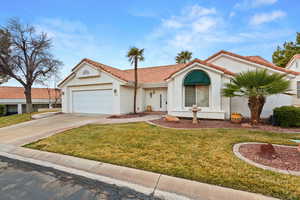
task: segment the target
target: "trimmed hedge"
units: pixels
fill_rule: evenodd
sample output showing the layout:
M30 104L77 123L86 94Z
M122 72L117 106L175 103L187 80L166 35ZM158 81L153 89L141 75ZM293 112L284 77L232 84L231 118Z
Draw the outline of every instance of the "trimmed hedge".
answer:
M276 125L278 125L282 127L299 127L300 125L300 107L290 106L284 106L276 108L273 111L273 121L274 121Z
M1 104L0 105L0 116L5 116L6 114L6 106Z

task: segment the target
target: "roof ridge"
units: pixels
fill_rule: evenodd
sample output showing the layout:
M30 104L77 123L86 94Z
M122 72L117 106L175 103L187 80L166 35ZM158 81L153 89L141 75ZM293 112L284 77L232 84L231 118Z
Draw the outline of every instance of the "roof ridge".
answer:
M269 62L267 63L263 61L256 60L252 60L248 58L245 56L240 55L235 53L223 50L222 50L218 52L209 57L205 60L206 62L213 58L218 56L219 55L223 53L224 54L246 60L250 62L252 62L258 64L263 65L270 68L275 69L275 70L284 72L288 74L299 75L300 73L295 71L284 68L277 66L274 64Z
M10 88L19 88L24 89L24 87L22 86L0 86L0 88L5 88L3 87ZM33 87L30 89L54 89L52 90L57 89L59 88L49 88L37 87Z
M205 65L207 66L223 72L223 73L234 76L236 74L232 72L223 67L210 63L207 62L203 60L196 58L194 59L188 63L184 64L185 65L181 68L172 73L166 78L164 79L166 80L170 78L175 74L181 70L195 63L196 62L201 63L199 64Z
M165 67L176 66L181 65L185 65L183 64L171 64L169 65L163 65L155 66L143 67L137 68L140 69L147 69L154 68ZM121 70L124 71L135 70L133 69L123 69L125 70Z
M84 58L80 63L84 61L91 62L93 62L99 65L103 65L101 66L112 68L120 71L124 71L115 67L110 66L99 62L98 61L94 61L94 60L88 58Z

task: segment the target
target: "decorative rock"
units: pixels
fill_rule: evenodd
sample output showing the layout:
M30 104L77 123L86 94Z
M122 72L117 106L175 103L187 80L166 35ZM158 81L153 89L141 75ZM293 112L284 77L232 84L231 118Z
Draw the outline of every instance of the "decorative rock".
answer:
M244 128L252 128L252 125L248 123L243 123L240 125Z
M168 115L167 114L164 118L166 121L171 122L179 122L180 120L180 119L174 116Z
M277 154L275 150L275 149L272 144L262 144L260 147L260 152L258 153L260 156L270 160L270 159L274 159L277 158Z

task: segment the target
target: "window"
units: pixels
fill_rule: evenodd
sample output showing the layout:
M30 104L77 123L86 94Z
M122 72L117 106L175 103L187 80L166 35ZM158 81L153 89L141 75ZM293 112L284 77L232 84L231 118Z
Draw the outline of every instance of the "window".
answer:
M196 105L199 107L209 107L209 86L185 86L185 106L188 107L193 107L191 106Z
M300 98L300 81L297 81L297 98Z
M185 98L185 107L191 107L194 105L196 105L200 107L209 107L209 91L210 79L208 75L203 71L199 70L193 70L188 74L184 80Z

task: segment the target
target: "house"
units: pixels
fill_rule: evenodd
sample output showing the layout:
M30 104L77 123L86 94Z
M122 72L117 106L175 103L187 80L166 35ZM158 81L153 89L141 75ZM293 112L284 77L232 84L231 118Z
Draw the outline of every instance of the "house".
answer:
M258 69L266 69L273 73L287 74L287 79L292 80L291 92L288 94L279 94L267 98L267 101L262 113L262 117L267 117L272 114L273 107L285 105L293 105L300 104L300 55L295 56L286 68L279 67L259 56L244 56L226 51L221 51L204 60L195 59L187 64L178 64L163 66L140 68L138 70L138 81L137 108L138 112L145 111L147 106L151 106L153 111L167 111L169 114L182 117L191 117L192 114L190 110L192 105L196 104L202 109L198 114L200 118L219 119L229 119L231 112L239 112L245 116L249 116L249 111L247 103L247 99L237 97L231 98L223 97L220 90L239 72ZM62 90L62 111L66 113L92 113L115 114L123 114L133 112L133 95L134 69L123 70L105 65L88 59L84 59L73 68L71 74L62 81L59 86Z
M25 113L26 111L26 101L24 93L24 89L23 87L19 87L1 86L0 89L0 104L5 105L6 107L6 111L7 115L14 114L18 114ZM59 89L37 88L32 88L32 96L33 110L36 111L40 108L52 108L53 106L58 107L60 107L61 103L60 95L60 91Z

